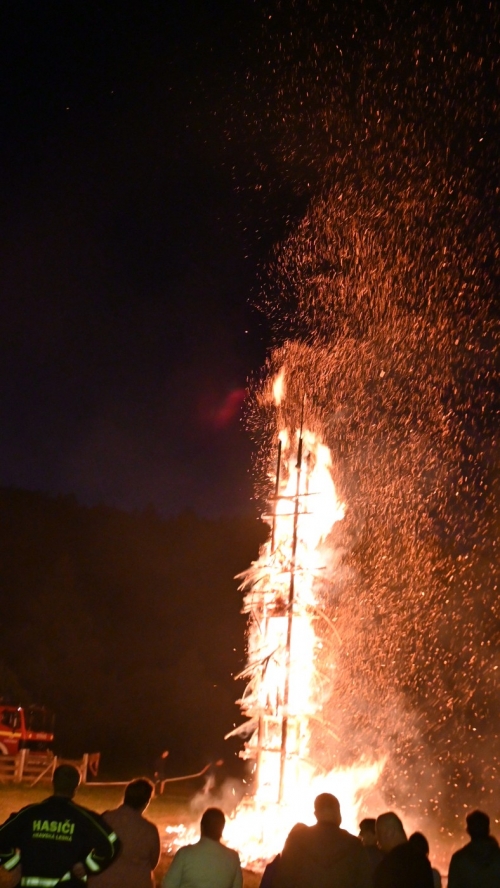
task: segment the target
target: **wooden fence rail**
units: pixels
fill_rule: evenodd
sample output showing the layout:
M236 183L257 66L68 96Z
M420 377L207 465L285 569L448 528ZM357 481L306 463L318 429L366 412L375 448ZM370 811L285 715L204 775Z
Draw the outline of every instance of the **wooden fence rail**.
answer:
M0 758L0 782L13 782L17 775L16 770L17 756L4 756L3 754Z
M0 755L0 783L20 783L25 782L33 786L41 782L50 782L56 767L61 764L70 764L74 766L80 771L83 783L87 783L87 775L89 768L89 759L95 758L97 754L84 754L82 758L77 760L54 756L52 752L39 753L24 749L14 756L8 756Z

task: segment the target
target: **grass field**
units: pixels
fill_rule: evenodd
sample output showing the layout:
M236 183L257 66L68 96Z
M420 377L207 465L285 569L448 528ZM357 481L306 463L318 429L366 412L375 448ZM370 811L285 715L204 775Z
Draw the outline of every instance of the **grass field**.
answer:
M168 793L154 798L147 812L147 817L157 825L161 837L166 833L164 828L191 820L189 800L199 788L199 783L192 786L187 782L170 789ZM22 807L42 800L50 794L49 786L29 788L23 785L0 784L0 822L4 821L9 815ZM100 813L108 809L118 806L122 799L123 787L94 787L87 785L78 790L75 801ZM260 882L260 877L250 872L244 872L244 888L257 888ZM169 864L169 857L163 852L159 866L155 874L158 887L161 879Z

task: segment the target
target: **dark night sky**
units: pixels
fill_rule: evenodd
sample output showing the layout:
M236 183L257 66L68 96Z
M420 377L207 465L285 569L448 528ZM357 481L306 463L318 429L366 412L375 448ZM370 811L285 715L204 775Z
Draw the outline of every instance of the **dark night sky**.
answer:
M103 502L137 509L152 503L166 515L189 507L208 515L251 510L251 443L241 423L241 399L248 375L260 367L269 341L264 322L251 305L260 267L280 227L280 213L264 241L257 236L251 206L240 196L230 157L244 147L226 139L224 112L235 100L248 58L241 62L241 47L256 42L261 13L252 2L90 2L4 3L1 17L3 82L0 116L2 317L1 321L0 484L74 494L85 503Z

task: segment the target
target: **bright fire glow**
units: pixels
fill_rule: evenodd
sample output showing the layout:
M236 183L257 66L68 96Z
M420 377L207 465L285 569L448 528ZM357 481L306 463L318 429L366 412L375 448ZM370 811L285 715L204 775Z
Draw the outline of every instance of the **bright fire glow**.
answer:
M225 840L239 851L243 861L254 865L270 858L280 850L289 831L296 821L312 823L314 797L321 792L330 791L340 799L344 827L357 832L358 813L367 791L376 786L384 761L364 761L351 768L326 773L316 764L311 742L311 724L320 714L323 702L317 680L316 663L321 641L317 633L318 613L317 584L326 568L324 544L334 524L344 518L344 505L338 500L332 475L331 452L318 435L305 429L280 430L277 466L273 477L275 492L265 519L271 527L270 537L261 549L258 559L243 576L244 610L249 616L248 664L242 675L249 680L239 705L249 720L234 732L248 736L242 756L254 762L254 792L238 809L226 826ZM274 380L273 393L276 406L280 405L285 395L284 374L283 370Z

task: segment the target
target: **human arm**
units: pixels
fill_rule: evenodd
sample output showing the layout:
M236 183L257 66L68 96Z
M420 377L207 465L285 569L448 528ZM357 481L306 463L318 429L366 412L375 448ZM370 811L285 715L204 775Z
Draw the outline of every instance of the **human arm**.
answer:
M161 888L181 888L182 884L183 870L183 849L180 849L175 855L169 868L163 878Z
M159 862L161 852L160 839L158 829L152 824L151 837L151 844L149 852L149 859L150 865L152 872L156 868Z
M9 871L0 866L0 888L17 888L21 883L21 870L20 866L16 866L13 870Z
M282 856L278 854L271 863L268 864L265 869L260 884L260 888L272 888L279 865L281 857Z
M85 836L85 844L88 851L85 857L82 861L89 875L96 875L104 870L116 859L121 849L121 843L113 829L106 822L102 816L79 806L75 806L82 819L82 826Z
M240 861L237 854L237 865L235 871L234 880L233 878L232 888L242 888L243 884L243 879Z
M439 871L434 868L432 868L432 872L434 885L434 888L442 888L442 880Z
M6 872L11 872L20 864L20 853L19 848L23 823L22 817L17 813L10 816L0 827L0 864Z
M448 875L448 888L464 888L464 884L461 875L461 866L459 860L454 853L451 858Z

